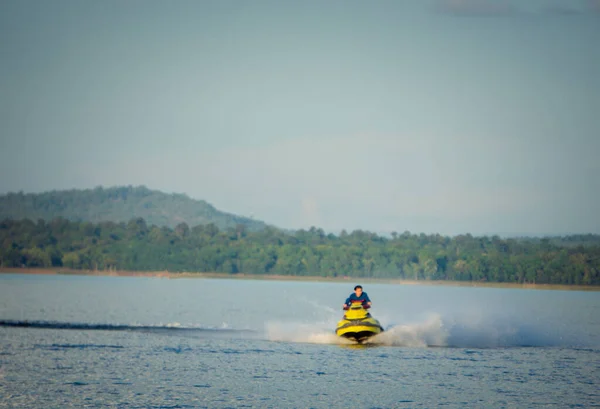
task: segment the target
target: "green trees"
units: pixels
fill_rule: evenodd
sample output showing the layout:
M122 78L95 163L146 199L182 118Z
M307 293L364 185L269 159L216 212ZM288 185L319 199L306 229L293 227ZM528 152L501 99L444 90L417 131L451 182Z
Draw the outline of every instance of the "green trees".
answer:
M51 221L9 220L0 221L0 267L65 267L78 269L210 272L307 276L395 278L414 280L437 280L600 285L600 236L555 237L544 239L502 239L498 237L474 237L467 234L451 238L438 235L413 234L406 232L387 238L365 231L344 232L337 236L316 228L288 233L270 227L256 232L241 223L223 231L214 224L190 226L182 221L173 228L148 225L142 217L119 223L109 222L95 223L69 221L60 217ZM117 191L121 197L129 191Z

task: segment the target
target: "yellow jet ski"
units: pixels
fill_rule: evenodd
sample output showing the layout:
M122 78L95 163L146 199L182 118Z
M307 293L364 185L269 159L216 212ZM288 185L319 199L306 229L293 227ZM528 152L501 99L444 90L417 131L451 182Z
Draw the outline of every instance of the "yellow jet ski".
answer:
M342 320L337 323L336 334L339 336L354 340L362 344L367 339L384 331L378 320L374 319L367 310L370 306L358 303L354 303L349 307L345 307L346 312Z

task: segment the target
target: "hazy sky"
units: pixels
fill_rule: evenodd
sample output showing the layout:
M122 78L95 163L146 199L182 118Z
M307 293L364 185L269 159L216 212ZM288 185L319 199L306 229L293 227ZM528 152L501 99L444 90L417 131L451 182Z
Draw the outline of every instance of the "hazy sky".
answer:
M0 193L139 184L167 192L177 192L208 201L221 210L256 218L284 228L321 227L328 231L363 229L379 232L402 231L449 234L535 234L600 233L600 1L555 0L274 1L0 0Z

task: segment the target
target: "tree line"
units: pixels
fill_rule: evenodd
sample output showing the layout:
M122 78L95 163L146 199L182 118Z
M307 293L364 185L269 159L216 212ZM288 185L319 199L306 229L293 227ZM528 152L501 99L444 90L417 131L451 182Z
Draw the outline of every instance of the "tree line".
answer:
M288 232L269 227L259 231L251 231L244 225L222 230L213 224L199 225L191 228L184 222L173 228L148 225L143 218L135 218L127 222L77 222L58 218L51 221L22 219L18 220L6 219L0 223L0 267L65 267L74 269L189 272L210 272L334 277L338 276L422 280L442 280L517 283L600 285L600 235L585 235L545 238L501 238L497 236L474 237L469 234L450 237L438 235L414 234L407 232L386 237L362 230L329 234L318 228Z

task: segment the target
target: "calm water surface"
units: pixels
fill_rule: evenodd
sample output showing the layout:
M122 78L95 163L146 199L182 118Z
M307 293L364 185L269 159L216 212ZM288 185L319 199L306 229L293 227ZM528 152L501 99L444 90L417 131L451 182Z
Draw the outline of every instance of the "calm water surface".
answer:
M342 314L341 305L356 283L322 283L204 279L180 279L10 275L0 274L0 407L47 408L84 407L147 408L446 408L600 407L600 293L590 292L363 284L373 302L372 315L380 320L386 331L368 346L349 345L332 334Z

